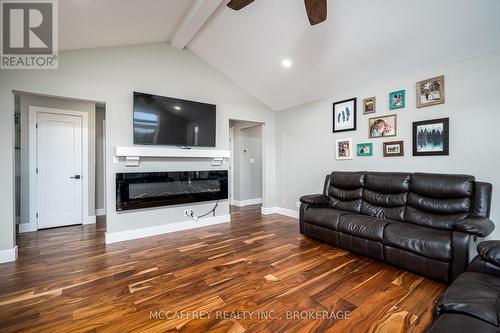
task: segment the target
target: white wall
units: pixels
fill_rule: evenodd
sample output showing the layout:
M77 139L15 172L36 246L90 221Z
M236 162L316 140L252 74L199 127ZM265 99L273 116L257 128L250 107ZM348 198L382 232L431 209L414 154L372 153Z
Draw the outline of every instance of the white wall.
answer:
M282 207L297 210L296 202L301 195L321 192L324 176L334 170L411 171L473 174L477 180L491 182L493 186L492 220L497 223L497 228L490 238L500 239L500 157L499 139L500 119L500 51L493 53L450 64L444 67L425 70L397 79L362 89L342 92L325 99L286 110L277 113L277 203ZM412 122L443 117L450 117L450 156L413 157L411 148ZM362 115L361 104L362 98L377 96L376 115L398 114L398 136L389 138L368 139L368 118L375 115ZM445 76L446 104L416 109L415 86L417 81L442 74ZM353 97L358 97L358 130L332 134L332 102ZM352 160L336 161L334 143L336 139L353 137L354 147L357 143L374 142L374 157L356 157ZM405 157L384 158L382 154L382 141L405 140ZM388 110L388 93L400 89L406 89L406 108L393 111Z
M265 186L263 190L265 206L273 206L275 197L275 113L244 91L188 50L177 50L165 43L108 48L60 52L59 70L17 70L1 71L0 78L0 151L4 161L0 166L0 250L14 247L14 176L13 161L14 157L13 140L14 108L12 90L26 91L55 96L69 97L106 103L107 205L107 228L109 233L183 221L183 206L117 214L115 210L115 172L177 170L181 168L210 169L209 162L201 163L195 160L153 161L142 163L140 167L131 170L122 163L113 164L114 147L119 146L129 146L133 144L132 118L133 90L217 104L217 148L229 150L228 127L230 117L266 123L264 134L266 163L264 167ZM211 208L211 204L198 204L195 209L201 212ZM228 214L228 206L226 202L220 206L219 214Z
M234 174L234 190L233 199L240 201L262 198L262 124L245 121L235 121L231 123L234 125L234 155L233 160L234 164L233 168ZM250 162L253 158L253 163Z
M29 181L30 177L29 170L29 107L33 106L74 111L87 112L89 116L88 137L89 135L89 159L88 163L89 177L88 199L89 205L87 216L95 216L95 117L95 103L86 101L79 101L56 98L20 93L20 101L21 123L21 157L20 161L21 169L21 215L20 224L29 223L30 210L29 193Z

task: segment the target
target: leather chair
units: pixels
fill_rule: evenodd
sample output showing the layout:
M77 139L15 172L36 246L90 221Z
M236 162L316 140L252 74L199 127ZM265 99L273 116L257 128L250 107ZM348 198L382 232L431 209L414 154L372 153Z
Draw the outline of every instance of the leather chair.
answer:
M495 225L489 219L492 188L490 183L476 182L473 176L461 175L417 173L345 172L335 171L326 177L322 194L309 195L301 197L300 218L300 233L338 247L389 263L427 277L447 282L454 279L465 270L469 261L469 246L472 238L488 236L493 230Z
M460 275L450 286L436 304L436 313L437 319L428 331L433 333L464 332L499 332L500 314L500 241L486 241L478 244L477 249L479 254L469 265L466 272Z

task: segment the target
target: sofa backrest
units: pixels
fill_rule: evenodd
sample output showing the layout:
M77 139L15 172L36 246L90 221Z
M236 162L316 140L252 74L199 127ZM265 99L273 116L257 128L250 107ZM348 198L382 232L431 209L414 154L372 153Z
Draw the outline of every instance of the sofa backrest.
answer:
M405 216L405 221L420 225L443 229L451 230L453 220L466 218L471 213L472 198L475 180L473 176L464 175L431 174L425 173L414 173L411 178L410 189L407 201L407 206Z
M329 200L329 206L335 209L343 210L345 211L360 212L361 205L362 201L363 189L365 177L365 172L348 172L334 171L330 176L330 182L327 193Z
M476 182L474 177L469 175L453 175L449 174L374 172L356 171L358 172L334 171L325 178L324 194L328 195L330 207L337 209L359 213L380 218L402 221L435 228L452 230L452 221L470 216L489 217L491 204L492 185L484 182Z
M365 180L360 213L367 215L385 219L403 221L405 212L410 183L411 173L398 173L392 172L388 173L376 172L367 172L365 175Z

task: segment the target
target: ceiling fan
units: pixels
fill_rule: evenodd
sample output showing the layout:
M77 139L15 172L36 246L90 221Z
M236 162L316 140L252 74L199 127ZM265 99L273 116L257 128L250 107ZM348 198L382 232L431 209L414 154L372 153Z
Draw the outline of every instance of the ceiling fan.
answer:
M327 16L327 0L304 0L305 6L309 21L311 25L315 25L320 23L326 20ZM245 7L253 2L255 0L232 0L228 2L227 6L232 9L237 11Z

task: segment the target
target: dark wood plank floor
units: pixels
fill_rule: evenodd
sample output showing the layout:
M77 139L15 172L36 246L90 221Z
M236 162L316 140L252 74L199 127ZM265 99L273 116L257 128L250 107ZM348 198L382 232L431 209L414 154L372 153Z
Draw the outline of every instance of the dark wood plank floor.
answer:
M300 332L422 332L430 324L433 302L444 291L444 285L372 260L311 240L299 234L297 220L278 215L260 216L259 206L241 209L232 209L232 223L152 237L104 246L105 221L100 221L95 225L52 229L21 235L19 239L19 258L17 263L0 264L0 332Z

